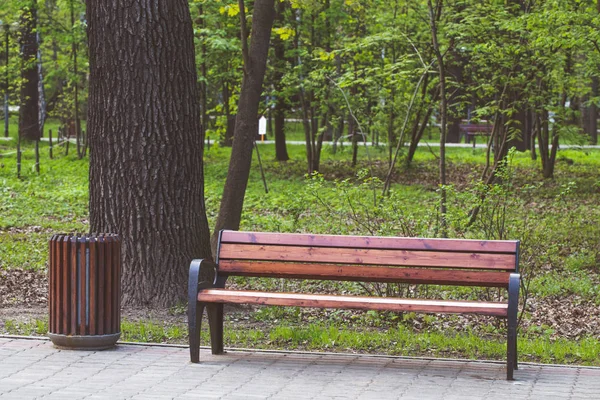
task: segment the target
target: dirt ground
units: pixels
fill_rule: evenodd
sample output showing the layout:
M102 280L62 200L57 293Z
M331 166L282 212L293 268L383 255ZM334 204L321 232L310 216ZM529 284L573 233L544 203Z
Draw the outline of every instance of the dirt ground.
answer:
M526 332L530 333L534 330L538 333L550 331L553 338L564 338L576 340L584 336L590 336L600 337L600 307L591 302L587 302L576 296L558 298L556 297L532 298L527 301L526 314L521 327ZM45 319L48 314L47 302L48 294L48 281L45 273L37 271L13 269L9 270L0 270L0 333L6 333L5 325L8 320L19 323L30 322L36 319ZM158 321L169 324L181 324L185 322L185 315L173 313L172 310L125 309L122 310L122 317L130 321ZM248 308L234 310L241 323L252 325L248 318L243 317L244 313L249 314L252 309ZM478 317L465 317L453 322L458 325L462 325ZM412 323L417 331L422 322L421 318L416 318ZM263 321L257 325L264 325ZM449 327L445 325L437 328ZM532 327L540 328L531 330Z

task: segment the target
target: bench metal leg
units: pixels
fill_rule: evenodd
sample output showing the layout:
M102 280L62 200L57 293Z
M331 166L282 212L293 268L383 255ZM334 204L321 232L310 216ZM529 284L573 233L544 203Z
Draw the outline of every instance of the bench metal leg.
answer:
M198 363L199 361L200 342L201 326L202 316L205 306L203 303L198 303L197 300L193 306L189 306L188 315L188 328L190 352L190 358L192 363Z
M507 322L508 327L507 338L507 380L514 380L513 376L514 370L518 368L517 359L517 324L518 304L518 300L520 281L520 276L517 274L511 274L509 279L508 296L509 294L508 305Z
M210 268L214 268L214 265L205 260L195 259L190 264L188 284L188 330L189 338L190 358L192 363L199 363L199 353L201 324L203 312L206 305L197 301L198 291L201 286L209 286L211 285L206 283L200 284L201 273L210 266ZM203 268L203 265L208 266Z
M514 359L514 369L517 370L518 370L518 355L517 344L518 338L517 333L515 333L514 346L514 352L515 356Z
M211 346L212 354L224 354L223 335L223 304L221 303L206 304L208 316L211 340Z
M515 330L514 330L509 327L508 331L507 346L507 380L514 380L513 375L516 363L516 334Z

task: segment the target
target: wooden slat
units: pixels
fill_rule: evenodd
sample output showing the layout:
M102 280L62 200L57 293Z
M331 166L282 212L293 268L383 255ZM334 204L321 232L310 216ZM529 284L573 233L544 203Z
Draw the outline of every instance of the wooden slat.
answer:
M79 263L78 267L80 272L80 283L79 310L80 319L79 324L79 335L86 335L86 324L87 312L86 308L87 302L87 290L86 283L87 279L86 258L86 237L77 238L78 243L79 257Z
M219 261L228 259L296 262L337 263L375 265L415 266L428 267L480 269L514 271L516 260L515 255L505 254L487 254L417 251L369 249L307 247L290 247L282 251L282 246L266 245L238 244L221 244L219 255Z
M115 333L120 332L120 328L119 324L120 320L120 294L119 290L120 286L120 252L119 243L113 235L112 239L113 243L112 245L113 249L112 256L113 256L111 266L112 264L112 269L113 279L112 277L113 285L110 287L114 289L112 294L113 296L113 309L111 314L113 319L112 324L113 329L112 332Z
M394 267L356 266L326 264L312 264L269 262L254 262L231 260L221 260L219 266L219 272L232 275L258 277L334 280L341 280L371 282L391 282L404 283L495 287L508 287L509 272L470 271L460 270L461 271Z
M105 285L105 267L106 263L105 254L105 241L103 235L98 238L98 308L98 335L105 335L105 310L106 306Z
M122 265L122 242L118 236L114 238L117 243L117 282L118 282L116 286L117 290L117 309L116 311L118 326L117 325L118 332L121 332L120 322L121 320L121 307L120 309L122 292L121 289Z
M63 266L61 274L61 282L63 283L61 293L62 291L61 300L61 310L62 322L60 334L67 334L69 327L69 322L68 318L69 314L69 302L68 298L69 288L70 267L68 261L69 248L69 244L68 237L64 235L61 247L62 266Z
M114 333L112 326L112 311L113 307L112 300L113 299L111 291L112 289L112 275L110 266L112 261L112 241L110 237L105 236L106 247L105 248L105 257L106 261L105 270L105 311L105 330L107 334Z
M71 317L70 335L77 335L77 292L78 288L77 281L77 271L76 248L77 242L75 237L71 237L70 242L68 258L70 259L71 284L70 288L71 290L70 295Z
M49 312L49 332L56 333L55 321L56 313L56 304L58 300L56 295L56 288L57 280L55 276L55 260L56 250L55 252L56 245L55 241L56 235L53 235L49 243L49 258L50 262L49 269L49 283L49 292L53 295L51 299L50 297L48 302Z
M488 315L506 317L508 304L502 303L455 301L423 300L390 298L304 294L239 291L222 289L207 289L199 292L197 299L201 302L287 306L354 309L404 312L443 313L459 313Z
M278 233L246 232L231 231L222 231L220 243L235 243L321 247L334 247L357 248L410 250L487 253L513 253L517 252L518 241L511 240L503 241L490 241L459 239L440 239L418 238L387 237L351 236Z
M96 254L97 242L95 237L90 237L89 242L89 264L90 286L90 290L89 297L90 301L89 308L89 335L97 335L97 322L96 324L97 316L97 294L98 276Z
M62 244L60 240L60 236L56 235L53 238L53 255L52 259L53 279L55 280L53 293L55 298L53 301L53 330L50 332L61 333L61 329L60 322L64 317L61 318L62 292L62 286L64 283L61 278L61 272L60 265Z

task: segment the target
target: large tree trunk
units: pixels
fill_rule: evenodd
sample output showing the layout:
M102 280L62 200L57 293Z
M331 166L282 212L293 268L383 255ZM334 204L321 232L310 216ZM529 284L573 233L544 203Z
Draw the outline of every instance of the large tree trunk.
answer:
M200 124L200 112L191 18L187 0L158 0L87 0L90 74L88 129L91 149L90 160L90 227L92 232L113 232L122 235L123 286L123 304L142 306L170 306L185 299L188 265L193 258L210 258L209 229L205 213L203 178L203 141Z
M274 0L255 0L254 5L252 23L252 38L249 49L243 43L244 59L244 74L236 118L234 138L228 172L215 230L217 232L222 229L230 229L237 230L240 223L245 193L248 181L252 157L253 146L258 130L258 111L268 55L270 36L275 14L274 9ZM242 41L246 40L242 26ZM216 248L216 234L212 244Z
M460 128L461 118L454 116L448 118L447 126L446 143L460 143Z
M23 7L21 17L21 32L20 36L21 58L21 76L22 80L20 92L19 127L19 135L22 139L31 140L39 140L40 136L39 115L39 96L38 89L39 77L37 67L37 55L38 47L36 35L37 4L37 0L31 0Z

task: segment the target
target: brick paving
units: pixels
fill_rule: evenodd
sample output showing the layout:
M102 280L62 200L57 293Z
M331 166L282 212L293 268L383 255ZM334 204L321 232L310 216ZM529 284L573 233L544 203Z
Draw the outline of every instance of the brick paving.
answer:
M407 399L441 399L445 400L498 399L600 399L600 368L553 366L523 363L515 374L516 381L506 382L503 364L470 361L430 360L360 355L314 354L232 351L220 356L212 356L208 350L201 351L201 364L190 364L188 349L183 347L121 344L114 349L100 352L57 350L46 339L0 338L0 399L209 399L358 399L362 400Z

